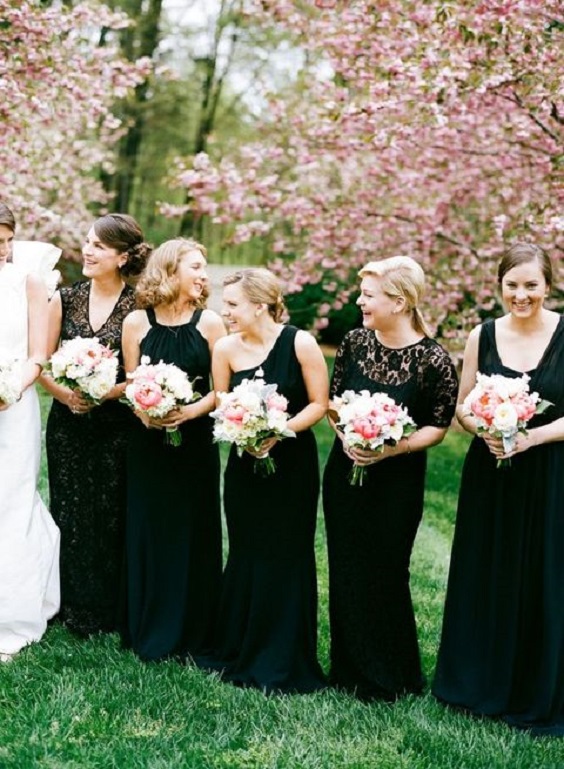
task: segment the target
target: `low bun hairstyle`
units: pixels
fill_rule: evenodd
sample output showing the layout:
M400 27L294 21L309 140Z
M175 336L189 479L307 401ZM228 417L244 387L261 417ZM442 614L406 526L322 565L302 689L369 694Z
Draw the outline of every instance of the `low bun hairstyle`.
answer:
M419 308L419 304L425 292L425 275L423 269L415 260L407 256L399 255L368 263L359 272L360 277L373 275L382 279L382 289L384 293L393 298L403 298L408 312L412 314L412 321L414 329L425 336L431 336L430 330L423 318Z
M250 302L256 304L265 304L269 313L275 322L281 322L285 312L285 306L282 294L280 281L270 270L263 268L247 268L228 275L223 282L224 286L239 283L245 295Z
M16 223L14 215L9 207L5 203L0 202L0 225L4 225L14 233L16 229Z
M136 277L142 272L152 251L152 247L144 241L143 232L135 219L127 214L108 214L97 219L92 226L96 235L103 244L114 249L119 253L128 255L125 263L120 269L120 273L125 277Z
M143 309L164 304L171 304L178 298L180 291L179 281L177 275L178 266L182 256L187 253L195 250L200 252L204 258L207 258L207 250L202 244L192 239L176 238L163 243L151 254L146 267L137 284L136 289L137 306ZM205 308L209 292L206 288L196 304L198 308Z

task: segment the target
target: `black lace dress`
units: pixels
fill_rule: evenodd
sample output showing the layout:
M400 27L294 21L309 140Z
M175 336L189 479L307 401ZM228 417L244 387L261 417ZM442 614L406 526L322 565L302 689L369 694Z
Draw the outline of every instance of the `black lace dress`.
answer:
M270 454L276 464L275 474L264 477L254 472L254 459L246 452L239 458L234 446L231 450L225 475L224 500L229 539L229 554L225 570L214 654L196 661L205 668L221 671L223 679L237 685L257 687L265 692L306 693L322 688L325 684L317 658L317 591L314 543L319 487L319 472L316 440L310 429L276 443ZM261 367L266 383L276 383L279 391L289 399L289 413L295 414L307 405L308 399L300 364L293 349L297 328L285 326L267 357L260 366L234 373L231 380L231 389L245 378L251 379Z
M355 693L361 699L393 699L406 692L419 692L423 684L415 622L409 586L409 566L412 547L423 510L426 452L415 452L390 458L368 467L363 486L351 486L348 479L353 463L343 452L341 440L336 438L324 472L323 494L328 546L331 647L331 684ZM337 352L330 396L340 395L346 390L384 392L406 408L418 426L448 427L455 411L458 383L453 363L442 347L429 337L402 349L389 349L379 343L373 331L361 329L348 333Z
M123 551L126 499L125 456L128 431L134 419L126 405L114 400L106 402L84 415L74 415L67 406L53 399L48 419L46 436L51 512L61 531L61 604L60 617L69 628L81 634L115 630ZM89 324L89 308L90 282L82 281L60 290L63 311L61 341L78 337L97 337L100 342L120 352L120 381L124 377L121 355L121 335L123 320L135 307L134 290L125 286L110 316L101 328L95 332Z
M476 437L471 443L463 468L442 633L433 693L442 700L478 714L501 718L511 725L539 735L564 736L564 441L538 445L512 458L510 467L499 468L483 440ZM530 421L530 428L564 417L564 316L560 322L537 367L530 372L530 389L554 404L543 413ZM522 374L503 365L497 352L494 321L483 324L479 347L479 370L483 373L516 377Z
M147 429L137 417L130 438L127 459L128 471L126 601L121 638L125 646L130 647L144 660L154 660L171 656L182 658L209 650L219 595L221 575L220 467L218 446L213 443L212 421L208 415L184 422L180 427L182 442L180 446L166 445L163 430ZM211 356L208 343L196 327L202 311L196 311L188 323L177 326L162 325L156 321L154 309L147 312L151 327L141 343L141 355L149 357L152 362L174 363L187 373L200 395L209 393Z

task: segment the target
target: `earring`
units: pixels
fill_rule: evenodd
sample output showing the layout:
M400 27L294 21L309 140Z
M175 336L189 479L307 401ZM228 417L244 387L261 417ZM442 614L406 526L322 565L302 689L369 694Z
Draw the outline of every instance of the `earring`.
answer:
M261 310L256 310L255 313L255 317L257 317L258 318L261 314Z

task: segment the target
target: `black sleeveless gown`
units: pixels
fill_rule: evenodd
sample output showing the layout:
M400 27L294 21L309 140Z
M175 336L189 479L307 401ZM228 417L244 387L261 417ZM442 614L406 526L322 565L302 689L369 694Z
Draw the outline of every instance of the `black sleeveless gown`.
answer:
M127 405L116 400L105 401L85 415L73 414L68 407L53 399L46 427L46 446L49 476L50 510L61 532L60 574L61 578L61 607L59 616L66 626L83 636L100 631L116 631L118 623L118 603L123 560L126 507L126 450L128 433L135 419ZM122 320L135 308L134 290L128 286L124 288L112 312L101 328L94 333L89 321L90 281L79 281L71 286L61 288L62 312L61 340L97 337L101 343L118 352L120 360L119 382L124 379L121 351Z
M268 692L305 693L324 687L324 678L317 660L317 591L314 543L319 487L319 472L316 442L311 429L276 444L270 453L277 466L275 473L264 478L253 471L254 460L247 452L238 458L235 446L231 449L225 475L224 500L229 539L229 553L224 574L217 632L213 655L196 660L203 667L220 671L224 680L243 686L253 686ZM231 380L231 388L252 377L262 367L266 383L276 383L279 391L289 399L289 414L295 414L307 405L308 399L299 362L294 351L296 328L285 326L272 349L260 366L234 373Z
M184 657L209 650L221 579L221 531L219 481L220 466L218 448L212 440L212 420L206 415L180 425L182 441L180 446L166 445L163 430L147 429L137 418L129 440L127 460L128 482L126 545L126 602L122 639L125 646L130 647L144 660L154 660L171 656ZM152 362L174 363L184 370L192 380L196 377L195 389L205 396L210 390L210 354L208 344L196 327L202 311L196 311L189 323L178 326L167 326L157 323L153 309L146 311L152 326L141 343L141 355L149 356Z
M496 461L481 438L473 438L463 469L442 633L433 692L440 700L478 714L501 718L512 726L530 730L533 734L564 735L564 441L536 446L512 458L510 468L496 468ZM530 422L531 428L564 417L564 320L563 316L537 368L530 372L530 389L555 404ZM479 346L479 372L514 377L522 374L503 365L497 352L494 321L485 322L482 328Z
M336 438L325 469L323 484L323 497L328 546L330 629L330 682L364 700L393 700L404 693L420 693L424 683L409 584L409 564L414 541L423 511L426 464L426 452L422 451L390 458L368 467L363 487L350 485L349 476L353 463L344 453L340 439ZM390 349L381 345L372 330L358 329L347 334L337 353L331 387L331 397L339 396L346 390L384 392L406 408L418 426L448 427L454 414L458 385L454 364L446 352L434 339L427 338L401 349Z

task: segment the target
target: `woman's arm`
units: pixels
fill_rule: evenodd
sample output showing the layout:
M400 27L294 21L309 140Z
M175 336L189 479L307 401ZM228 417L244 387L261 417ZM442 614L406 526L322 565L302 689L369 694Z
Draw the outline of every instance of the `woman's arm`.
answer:
M514 453L525 450L528 448L546 443L558 442L564 440L564 416L548 424L529 429L526 435L519 433L517 437L516 445Z
M343 444L343 449L346 455L359 465L370 465L390 457L406 454L427 449L442 442L449 428L441 428L428 425L420 428L409 436L401 439L396 445L384 445L383 451L364 450L357 448L350 448Z
M140 345L149 325L145 310L136 310L127 315L124 320L122 327L122 350L126 374L131 373L138 367L141 358Z
M233 338L226 335L215 344L212 359L212 377L217 404L217 393L228 391L232 372L230 361L230 354Z
M295 338L295 350L301 369L308 396L309 402L307 406L291 418L288 422L288 428L296 432L304 431L318 422L326 415L328 407L329 387L328 373L326 363L320 348L313 336L305 331L299 330Z
M140 345L150 326L145 310L136 310L125 317L122 327L122 350L126 375L133 372L140 363L141 356ZM155 424L153 420L145 413L137 410L133 411L146 427L161 427L161 424Z
M22 367L22 391L34 382L40 374L47 355L47 334L48 300L47 289L43 281L37 275L29 274L26 281L26 292L28 308L28 356Z
M475 418L465 413L463 405L466 398L476 384L476 375L478 371L478 351L481 326L478 326L471 331L466 344L463 361L463 365L456 411L457 420L464 429L471 434L475 435L477 431L477 426Z
M48 392L57 400L68 407L74 413L85 413L93 409L93 404L86 400L78 391L56 383L51 376L42 373L39 380L44 389ZM62 302L61 295L58 290L49 302L48 310L47 335L47 358L50 358L59 346L62 324Z

